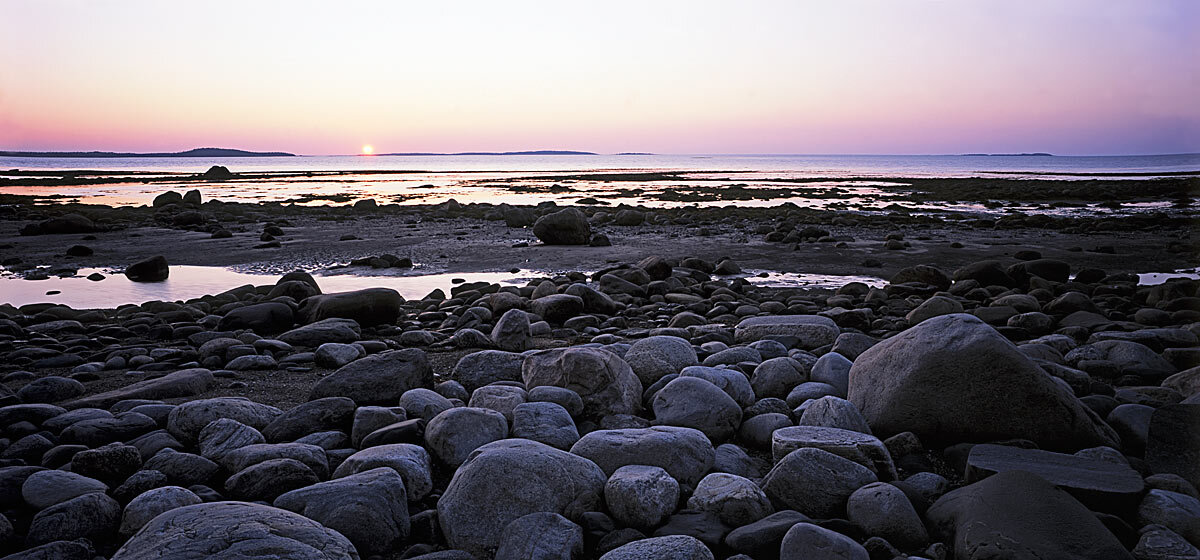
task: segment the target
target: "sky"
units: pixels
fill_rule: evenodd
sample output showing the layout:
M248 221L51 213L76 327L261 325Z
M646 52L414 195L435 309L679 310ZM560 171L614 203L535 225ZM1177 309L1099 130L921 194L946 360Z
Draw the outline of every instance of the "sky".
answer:
M1035 1L568 1L349 2L0 0L0 150L174 151L209 146L315 154L351 154L370 144L378 152L567 149L599 152L889 154L1050 152L1058 154L1142 154L1200 152L1200 1Z

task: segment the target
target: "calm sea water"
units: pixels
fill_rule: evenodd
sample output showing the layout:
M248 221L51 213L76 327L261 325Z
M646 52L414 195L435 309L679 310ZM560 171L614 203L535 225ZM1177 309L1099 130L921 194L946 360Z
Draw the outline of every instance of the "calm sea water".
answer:
M0 157L0 174L9 169L73 169L202 172L212 165L225 165L235 172L262 171L337 170L413 170L440 172L486 171L575 171L632 169L657 170L766 172L797 177L953 177L992 176L991 172L1028 172L1031 177L1046 173L1159 173L1200 170L1200 154L1117 156L972 156L950 155L525 155L485 156L312 156L245 158L20 158Z

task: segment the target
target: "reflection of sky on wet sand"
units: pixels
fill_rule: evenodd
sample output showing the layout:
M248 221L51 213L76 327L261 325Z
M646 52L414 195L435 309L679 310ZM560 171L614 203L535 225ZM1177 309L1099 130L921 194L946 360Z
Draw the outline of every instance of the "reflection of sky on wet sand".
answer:
M97 185L28 187L0 187L0 193L46 197L48 202L72 201L120 206L148 205L161 192L199 189L204 199L232 202L274 202L306 206L345 205L370 197L382 204L439 204L452 199L464 204L477 203L529 205L550 201L560 204L574 204L585 198L595 199L597 208L624 204L654 208L689 207L771 207L789 203L803 208L871 212L884 212L899 208L921 212L945 211L997 215L1018 210L1023 213L1069 216L1128 214L1143 212L1191 211L1195 204L1179 208L1168 201L1130 202L1111 207L1090 203L1067 206L1011 204L1001 200L991 207L979 203L918 201L906 200L906 192L888 187L903 187L904 183L863 180L802 183L781 182L779 174L754 180L755 173L684 175L680 180L642 181L608 181L592 179L564 180L538 179L556 174L551 172L435 172L363 174L353 173L227 181L218 183L174 182L145 183L139 180Z

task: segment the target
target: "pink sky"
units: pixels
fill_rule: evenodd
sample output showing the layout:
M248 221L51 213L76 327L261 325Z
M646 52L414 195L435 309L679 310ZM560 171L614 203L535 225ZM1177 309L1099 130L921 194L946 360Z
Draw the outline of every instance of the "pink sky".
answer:
M176 151L205 145L314 154L355 153L366 143L383 152L560 149L673 153L941 153L1047 151L1066 155L1200 152L1200 4L1192 2L991 2L575 2L343 3L0 0L0 150Z

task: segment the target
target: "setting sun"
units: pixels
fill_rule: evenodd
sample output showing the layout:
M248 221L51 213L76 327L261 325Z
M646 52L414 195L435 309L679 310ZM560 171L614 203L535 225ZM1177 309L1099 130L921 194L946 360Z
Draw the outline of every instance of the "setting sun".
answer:
M371 155L375 152L373 146L368 144L369 145L363 145L361 149L361 155Z

